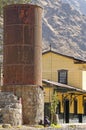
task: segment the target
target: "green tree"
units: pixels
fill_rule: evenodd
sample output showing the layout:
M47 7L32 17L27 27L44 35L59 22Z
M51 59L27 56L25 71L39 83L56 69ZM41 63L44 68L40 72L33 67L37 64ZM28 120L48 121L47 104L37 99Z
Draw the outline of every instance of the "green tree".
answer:
M58 99L56 91L52 97L51 108L51 123L56 124L57 124L56 115L56 108L58 104Z
M14 4L18 4L16 3L22 4L27 3L32 1L30 0L0 0L0 16L2 16L3 12L3 8L5 5Z

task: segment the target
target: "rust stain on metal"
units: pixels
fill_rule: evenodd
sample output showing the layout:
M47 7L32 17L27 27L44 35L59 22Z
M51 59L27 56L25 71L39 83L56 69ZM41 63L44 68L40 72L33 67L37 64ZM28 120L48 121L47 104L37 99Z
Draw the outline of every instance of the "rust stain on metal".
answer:
M14 5L6 6L4 9L4 61L3 65L4 71L4 85L13 85L17 84L26 85L30 84L35 85L41 85L42 79L41 72L42 74L41 67L42 46L42 35L41 18L42 8L38 6L28 5L24 5L20 4L22 5Z

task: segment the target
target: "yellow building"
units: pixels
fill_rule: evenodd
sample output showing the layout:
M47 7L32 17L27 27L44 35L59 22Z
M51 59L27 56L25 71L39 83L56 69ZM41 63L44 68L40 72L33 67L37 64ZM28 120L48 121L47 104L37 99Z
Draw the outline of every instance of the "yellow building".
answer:
M50 116L50 112L49 109L48 109L51 104L53 94L56 90L58 98L58 102L57 113L59 114L59 118L63 119L63 123L65 121L66 123L70 122L73 117L79 119L76 121L81 122L83 121L83 119L82 117L86 115L86 61L85 61L68 56L60 54L56 52L49 50L50 51L43 52L42 59L42 65L43 71L42 75L43 77L44 93L45 99L44 97L45 103L45 114L49 116Z

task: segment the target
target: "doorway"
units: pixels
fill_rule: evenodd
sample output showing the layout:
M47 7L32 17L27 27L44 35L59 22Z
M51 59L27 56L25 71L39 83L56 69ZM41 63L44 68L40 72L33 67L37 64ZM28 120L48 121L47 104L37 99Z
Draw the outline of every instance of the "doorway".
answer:
M67 98L64 102L64 117L65 123L69 123L69 100Z

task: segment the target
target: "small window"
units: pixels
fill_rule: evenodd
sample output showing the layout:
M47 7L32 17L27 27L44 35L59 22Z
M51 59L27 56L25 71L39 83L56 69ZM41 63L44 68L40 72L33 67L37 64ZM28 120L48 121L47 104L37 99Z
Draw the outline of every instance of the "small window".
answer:
M69 71L65 70L59 70L58 73L58 82L60 83L67 84L67 72Z

